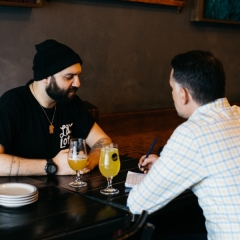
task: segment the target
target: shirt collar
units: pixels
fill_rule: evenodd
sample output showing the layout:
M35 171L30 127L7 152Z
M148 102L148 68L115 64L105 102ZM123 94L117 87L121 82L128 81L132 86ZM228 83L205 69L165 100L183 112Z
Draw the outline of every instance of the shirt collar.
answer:
M211 109L219 108L223 108L230 107L230 105L227 99L228 98L222 98L218 99L214 101L203 105L198 108L190 117L191 118L195 116L196 114L203 113L210 110Z

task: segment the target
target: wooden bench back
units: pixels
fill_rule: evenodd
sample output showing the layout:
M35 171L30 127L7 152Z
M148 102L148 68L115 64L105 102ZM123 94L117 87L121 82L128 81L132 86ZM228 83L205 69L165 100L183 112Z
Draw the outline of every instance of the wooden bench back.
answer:
M157 136L158 140L152 152L156 153L161 146L165 145L175 128L185 120L179 117L176 112L175 108L168 108L166 109L150 110L134 112L130 112L109 114L103 114L99 116L99 124L106 133L111 137L113 142L117 143L119 146L119 152L121 155L125 155L133 157L138 158L145 154L148 150L153 140L154 140Z
M164 146L171 135L176 128L178 126L186 120L178 116L175 108L165 108L161 109L121 113L105 114L99 114L99 124L104 131L111 137L112 141L119 145L119 153L122 155L130 156L134 158L139 158L143 155L146 154L153 140L157 137L158 141L153 149L152 153L156 153L160 147ZM240 102L231 102L231 105L240 105Z

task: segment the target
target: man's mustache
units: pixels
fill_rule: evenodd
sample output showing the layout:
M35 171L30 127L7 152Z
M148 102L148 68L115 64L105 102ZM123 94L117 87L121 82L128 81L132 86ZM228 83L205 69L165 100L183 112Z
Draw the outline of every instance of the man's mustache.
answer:
M75 92L75 94L78 90L78 87L75 87L73 86L69 88L68 92Z

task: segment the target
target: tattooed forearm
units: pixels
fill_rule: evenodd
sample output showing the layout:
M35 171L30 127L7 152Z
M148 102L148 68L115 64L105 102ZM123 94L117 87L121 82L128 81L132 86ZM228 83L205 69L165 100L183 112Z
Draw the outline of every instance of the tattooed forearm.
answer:
M10 168L10 171L9 176L18 176L20 167L20 158L16 157L13 156Z
M11 176L12 168L13 163L14 159L14 156L12 156L10 167L9 176Z
M96 149L100 149L101 148L103 144L111 143L110 139L108 138L102 138L100 139L92 146L91 151L92 152L96 150Z
M20 161L19 159L18 165L17 172L16 176L18 176L20 167Z

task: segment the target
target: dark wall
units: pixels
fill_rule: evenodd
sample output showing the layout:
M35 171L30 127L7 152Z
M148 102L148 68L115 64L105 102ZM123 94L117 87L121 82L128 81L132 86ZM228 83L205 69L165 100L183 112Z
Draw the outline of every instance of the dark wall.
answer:
M27 8L0 6L0 95L8 89L25 84L32 76L32 62L35 52L35 44L49 38L53 38L68 45L78 52L84 61L81 79L81 87L78 93L82 99L87 100L98 107L101 113L131 111L169 107L173 106L169 84L170 62L173 56L179 53L194 49L209 50L222 60L225 68L227 80L226 95L231 101L240 100L240 89L239 85L240 67L240 25L231 25L211 23L194 23L190 22L191 14L191 1L186 0L186 5L178 15L176 7L115 1L52 0L48 2L44 0L42 8Z

